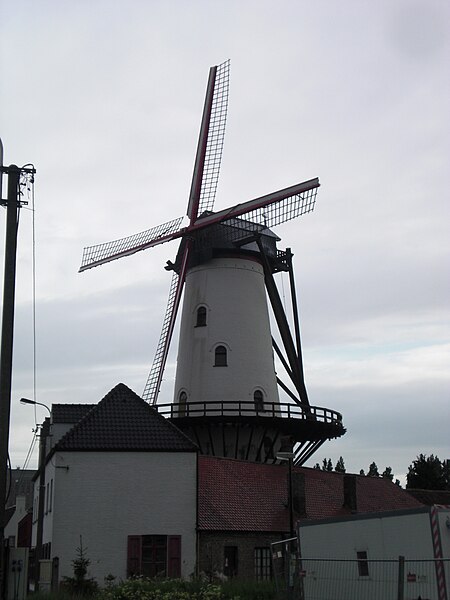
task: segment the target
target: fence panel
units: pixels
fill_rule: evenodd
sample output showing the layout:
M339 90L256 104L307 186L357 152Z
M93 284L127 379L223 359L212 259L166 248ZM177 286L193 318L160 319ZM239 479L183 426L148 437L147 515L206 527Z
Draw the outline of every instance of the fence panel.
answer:
M353 559L328 559L300 558L293 553L290 544L285 541L272 545L273 572L275 576L279 600L291 599L302 600L450 600L450 559L415 560L399 558L387 560Z
M405 559L405 566L404 591L404 600L415 600L420 597L423 600L450 600L449 588L450 582L450 559L422 560L411 560Z
M300 576L303 582L304 600L397 600L398 586L398 560L355 560L333 559L302 559L301 563Z

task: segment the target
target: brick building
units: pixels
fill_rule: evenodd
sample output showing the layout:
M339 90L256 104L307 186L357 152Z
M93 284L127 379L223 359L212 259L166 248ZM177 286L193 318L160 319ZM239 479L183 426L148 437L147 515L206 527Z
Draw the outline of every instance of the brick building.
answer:
M122 579L132 574L181 576L185 577L202 572L208 575L267 580L271 575L270 543L289 536L288 466L201 455L196 446L172 424L123 384L118 384L96 405L53 405L49 424L45 455L45 494L42 518L42 556L59 561L59 578L71 574L71 564L81 536L91 562L90 575L103 585L103 578L110 573ZM294 467L292 471L294 521L311 522L321 519L418 508L423 504L386 479L326 472L303 467ZM39 478L35 480L33 546L37 543Z

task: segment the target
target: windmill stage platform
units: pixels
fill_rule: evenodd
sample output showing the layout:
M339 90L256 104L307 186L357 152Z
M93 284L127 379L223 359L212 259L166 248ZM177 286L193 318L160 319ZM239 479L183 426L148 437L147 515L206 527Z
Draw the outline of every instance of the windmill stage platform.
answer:
M265 402L261 410L255 409L255 403L250 401L210 402L189 402L183 406L172 404L155 405L158 412L167 418L197 444L202 454L255 461L272 464L277 462L276 453L283 445L283 440L289 438L289 445L295 444L295 464L300 465L307 461L325 440L340 437L345 433L341 414L331 409L313 406L302 407L297 404L277 402Z

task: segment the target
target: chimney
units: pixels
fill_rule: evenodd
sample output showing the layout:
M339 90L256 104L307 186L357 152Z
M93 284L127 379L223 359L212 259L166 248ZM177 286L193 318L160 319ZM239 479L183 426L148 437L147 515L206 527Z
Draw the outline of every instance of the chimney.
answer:
M293 509L295 513L299 516L306 517L306 493L305 478L305 474L301 472L297 472L293 471L292 476L292 481Z
M343 479L344 505L344 507L350 509L352 513L357 513L357 479L355 475L344 474Z

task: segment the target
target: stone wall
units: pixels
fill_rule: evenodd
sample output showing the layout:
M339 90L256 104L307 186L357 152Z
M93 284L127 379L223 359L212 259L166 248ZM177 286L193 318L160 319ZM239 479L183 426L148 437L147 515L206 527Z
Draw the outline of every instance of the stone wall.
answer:
M286 534L274 532L200 532L199 537L199 571L209 576L221 577L223 575L229 575L225 561L225 547L237 547L237 572L233 575L240 579L255 579L255 548L270 548L271 543L281 540Z

